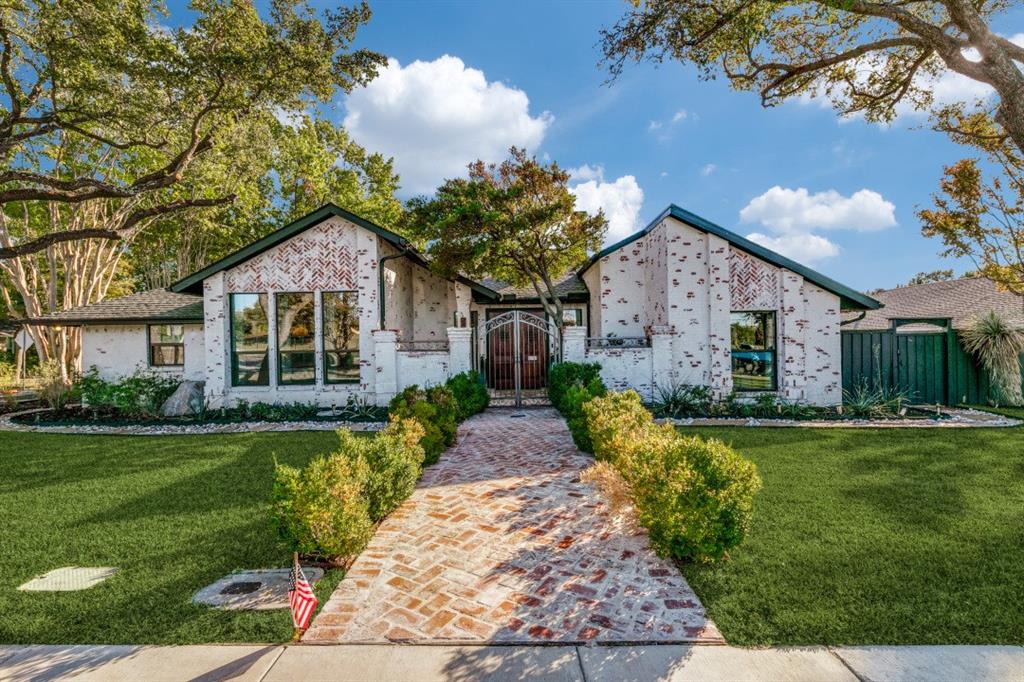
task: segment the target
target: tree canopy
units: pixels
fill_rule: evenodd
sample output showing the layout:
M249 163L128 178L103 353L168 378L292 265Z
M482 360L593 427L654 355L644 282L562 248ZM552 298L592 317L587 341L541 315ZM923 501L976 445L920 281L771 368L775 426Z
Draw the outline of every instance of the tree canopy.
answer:
M479 161L470 164L468 178L447 179L432 198L416 198L409 202L405 230L431 257L433 267L446 278L460 273L475 278L492 277L518 287L533 287L546 312L561 325L564 308L556 293L556 284L575 267L581 265L590 253L600 248L608 223L602 212L592 216L575 208L575 196L568 189L569 173L554 163L544 165L521 149L512 147L509 158L500 164L489 164Z
M351 48L357 29L371 17L366 3L317 15L301 0L271 0L266 21L247 0L192 0L197 20L186 28L167 29L160 24L164 6L155 0L94 0L86 3L55 0L16 0L0 7L0 163L0 210L14 203L77 204L93 201L110 201L101 222L39 233L0 234L0 259L35 253L54 243L85 238L117 239L132 235L155 218L191 208L224 205L236 199L228 187L203 183L182 184L195 172L200 159L218 154L245 163L241 133L254 115L297 113L371 79L385 62L383 55Z
M1024 61L1024 49L989 28L990 18L1016 4L1010 0L914 0L907 2L878 2L867 0L636 0L633 8L613 27L601 32L605 62L614 78L628 61L645 59L659 62L670 58L695 64L707 79L723 73L737 89L759 91L763 103L769 106L800 95L826 95L841 114L861 113L870 121L892 121L899 103L928 110L934 99L925 77L947 69L991 86L1000 98L994 117L1019 148L1024 150L1024 74L1014 61ZM970 50L977 50L979 59L972 59Z

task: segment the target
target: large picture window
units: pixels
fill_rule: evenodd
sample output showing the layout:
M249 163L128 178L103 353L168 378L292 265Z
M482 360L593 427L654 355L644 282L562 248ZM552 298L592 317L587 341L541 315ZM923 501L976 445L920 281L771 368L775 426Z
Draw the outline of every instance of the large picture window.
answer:
M269 386L268 343L268 299L266 294L231 294L230 304L231 310L231 365L233 386Z
M357 292L323 292L322 297L322 313L324 360L324 383L351 383L360 381L359 360L359 316Z
M154 367L184 366L184 326L179 324L169 325L149 325L148 330L149 356L149 364Z
M737 391L759 391L776 390L776 351L775 312L732 312L731 317L731 346L733 387Z
M314 312L313 293L281 293L276 295L276 314L278 347L278 383L283 385L294 384L315 384Z

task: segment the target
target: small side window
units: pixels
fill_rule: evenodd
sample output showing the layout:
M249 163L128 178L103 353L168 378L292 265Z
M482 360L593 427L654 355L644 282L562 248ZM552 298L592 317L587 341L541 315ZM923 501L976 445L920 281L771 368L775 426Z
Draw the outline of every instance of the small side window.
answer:
M184 330L183 325L171 325L152 325L148 326L149 358L149 364L154 367L184 366Z

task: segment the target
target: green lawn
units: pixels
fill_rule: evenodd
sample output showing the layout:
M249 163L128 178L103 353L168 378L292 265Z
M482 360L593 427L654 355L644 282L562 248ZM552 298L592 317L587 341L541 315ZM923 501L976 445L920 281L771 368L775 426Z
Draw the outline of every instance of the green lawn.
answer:
M684 572L730 644L1024 644L1024 454L1024 429L905 429L705 428L683 430L723 439L756 463L765 485L756 499L753 527L744 544L732 551L730 561L714 567L683 566Z
M274 452L282 463L303 464L316 454L330 451L337 440L331 432L155 437L71 436L0 433L0 643L129 643L270 642L287 640L292 633L288 610L268 612L219 611L190 603L194 592L233 570L287 566L291 556L278 545L267 512ZM86 591L58 593L19 593L16 586L47 570L68 565L120 567L120 572L105 582ZM332 570L316 588L322 603L341 577L340 573Z

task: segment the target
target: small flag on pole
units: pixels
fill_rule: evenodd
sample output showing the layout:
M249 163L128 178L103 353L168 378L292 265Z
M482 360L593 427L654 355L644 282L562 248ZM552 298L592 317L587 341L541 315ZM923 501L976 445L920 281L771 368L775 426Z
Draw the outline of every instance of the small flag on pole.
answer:
M293 564L290 577L289 604L295 628L302 630L306 629L310 619L317 605L318 601L313 592L311 585L302 571L296 554L293 558Z

